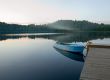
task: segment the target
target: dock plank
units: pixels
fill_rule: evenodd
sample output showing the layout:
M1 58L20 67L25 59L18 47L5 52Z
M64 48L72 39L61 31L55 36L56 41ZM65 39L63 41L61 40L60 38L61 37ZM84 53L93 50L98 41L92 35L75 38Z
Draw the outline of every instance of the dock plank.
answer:
M80 80L110 80L110 48L90 48L87 56L85 62L82 72L80 78Z

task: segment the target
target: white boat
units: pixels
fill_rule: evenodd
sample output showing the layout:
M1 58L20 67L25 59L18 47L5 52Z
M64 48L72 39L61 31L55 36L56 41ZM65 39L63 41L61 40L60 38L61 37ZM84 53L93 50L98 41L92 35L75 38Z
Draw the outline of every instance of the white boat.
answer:
M55 48L60 49L65 51L70 52L81 54L83 54L84 48L85 50L85 46L82 42L74 43L61 43L57 42L54 46Z

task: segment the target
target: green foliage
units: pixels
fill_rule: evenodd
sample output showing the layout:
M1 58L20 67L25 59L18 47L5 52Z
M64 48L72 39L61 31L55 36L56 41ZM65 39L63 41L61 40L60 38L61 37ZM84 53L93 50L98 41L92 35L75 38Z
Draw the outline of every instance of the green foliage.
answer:
M79 21L65 20L60 20L53 23L44 25L37 25L33 24L27 25L10 24L4 23L5 22L0 22L0 34L7 34L22 33L52 33L61 32L65 33L67 32L82 31L110 31L110 25L100 24L90 22L83 20L85 21Z

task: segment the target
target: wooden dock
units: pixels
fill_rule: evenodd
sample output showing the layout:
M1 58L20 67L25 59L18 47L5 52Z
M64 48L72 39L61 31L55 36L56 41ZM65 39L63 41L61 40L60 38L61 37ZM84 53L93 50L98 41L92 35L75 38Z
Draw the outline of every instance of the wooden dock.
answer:
M101 45L91 45L93 44L89 45L89 51L85 61L84 65L80 78L80 80L110 80L110 46L108 45L109 46L104 45L100 46Z

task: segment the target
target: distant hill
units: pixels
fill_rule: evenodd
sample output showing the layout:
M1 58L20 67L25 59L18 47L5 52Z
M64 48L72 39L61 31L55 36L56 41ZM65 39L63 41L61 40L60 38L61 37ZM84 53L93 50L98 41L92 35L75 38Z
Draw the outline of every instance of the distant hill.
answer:
M78 21L74 20L76 21L68 20L59 20L57 21L49 24L41 25L37 25L33 24L27 25L10 24L8 24L4 22L0 22L0 34L6 34L21 33L52 33L61 32L65 33L67 32L82 31L110 31L110 25L109 25L94 23L88 21L82 20L84 21Z
M110 25L101 24L89 22L90 21L84 21L86 20L80 21L78 21L74 20L76 21L68 20L60 20L55 22L47 25L51 28L57 29L61 29L62 31L62 29L67 30L80 31L80 30L83 31L81 30L85 31L90 30L91 31L92 30L96 30L100 29L101 30L105 30L101 28L105 28L108 29L108 27L110 31Z

